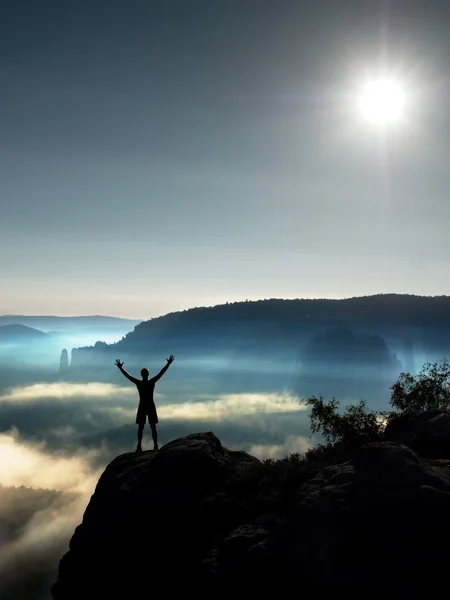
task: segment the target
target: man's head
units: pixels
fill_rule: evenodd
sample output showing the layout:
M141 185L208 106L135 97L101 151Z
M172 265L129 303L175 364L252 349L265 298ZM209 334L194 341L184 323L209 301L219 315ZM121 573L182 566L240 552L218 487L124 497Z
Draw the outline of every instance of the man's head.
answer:
M143 379L148 379L149 375L149 370L146 368L142 368L141 371L141 375Z

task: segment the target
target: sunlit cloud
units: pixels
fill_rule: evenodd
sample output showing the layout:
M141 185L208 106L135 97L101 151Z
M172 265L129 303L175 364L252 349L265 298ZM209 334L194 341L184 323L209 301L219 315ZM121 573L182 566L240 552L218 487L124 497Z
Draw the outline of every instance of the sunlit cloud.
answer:
M0 463L0 484L10 486L38 487L78 493L83 493L88 490L92 490L99 476L99 472L93 473L88 461L97 451L92 450L68 457L46 452L44 445L40 444L23 443L20 439L17 431L12 430L11 432L0 434L0 455L2 459Z
M299 436L289 435L283 444L256 444L248 446L246 450L248 453L261 459L271 458L272 459L277 459L282 458L290 454L303 454L313 445L310 439L303 436Z
M221 395L208 401L196 401L174 404L163 405L158 408L159 415L164 419L202 421L219 421L225 419L231 419L236 416L270 413L293 412L305 410L305 406L300 404L298 397L282 394L255 394L248 393L242 394Z
M160 417L166 420L215 421L241 416L259 414L297 412L307 409L300 401L298 397L284 393L278 394L266 394L252 393L209 395L197 395L193 400L167 403L166 396L156 392L155 397ZM96 382L83 384L66 382L48 383L42 383L21 387L12 388L0 396L0 404L13 403L37 403L41 401L51 402L72 401L89 402L93 401L92 408L100 409L103 405L99 401L107 401L107 410L124 419L134 419L138 401L138 395L134 386L123 387L113 384Z
M65 399L78 398L93 399L117 397L129 397L137 392L133 388L120 386L113 384L96 382L86 383L55 382L53 383L38 383L21 387L13 387L0 396L0 402L6 402L35 401L41 399Z

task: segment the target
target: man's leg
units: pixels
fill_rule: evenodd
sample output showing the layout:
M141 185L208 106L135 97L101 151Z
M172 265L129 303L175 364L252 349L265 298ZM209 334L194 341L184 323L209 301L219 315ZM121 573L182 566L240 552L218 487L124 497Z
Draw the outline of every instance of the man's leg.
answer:
M158 443L158 439L156 425L155 423L150 423L150 424L152 435L154 446L154 450L158 450L159 448Z
M143 423L139 423L138 426L138 430L137 434L138 442L136 449L136 451L142 451L142 445L143 433L145 424Z

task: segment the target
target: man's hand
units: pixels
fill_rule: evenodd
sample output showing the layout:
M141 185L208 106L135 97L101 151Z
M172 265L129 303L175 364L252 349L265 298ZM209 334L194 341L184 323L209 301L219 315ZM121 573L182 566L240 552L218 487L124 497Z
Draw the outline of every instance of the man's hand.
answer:
M122 367L124 363L119 360L121 359L116 359L115 363L114 364L119 368L121 368Z
M167 363L170 364L174 361L175 358L174 355L170 355L170 357L166 359Z

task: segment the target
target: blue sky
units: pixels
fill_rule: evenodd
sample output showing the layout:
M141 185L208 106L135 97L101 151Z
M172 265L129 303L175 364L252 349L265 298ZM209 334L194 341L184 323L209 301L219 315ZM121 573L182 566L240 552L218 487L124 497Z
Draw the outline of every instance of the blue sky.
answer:
M145 318L188 307L238 300L274 297L344 297L383 292L449 294L449 286L442 274L448 270L449 111L450 83L448 72L450 41L446 27L450 10L445 1L328 0L304 1L232 0L212 2L207 0L36 1L2 3L0 11L0 131L1 266L0 313L51 314L100 314ZM386 132L359 121L354 98L363 81L381 72L402 82L410 106L406 121Z

